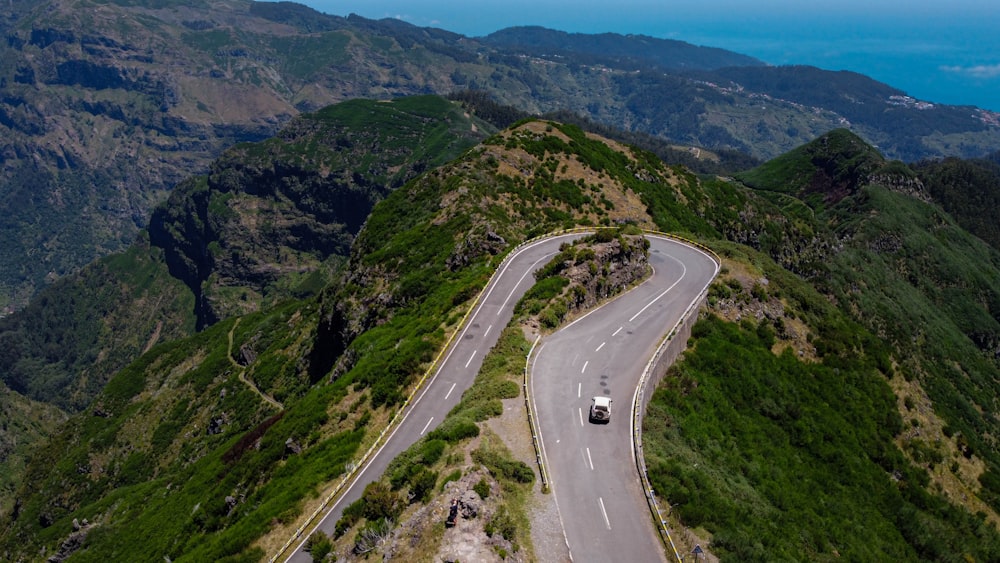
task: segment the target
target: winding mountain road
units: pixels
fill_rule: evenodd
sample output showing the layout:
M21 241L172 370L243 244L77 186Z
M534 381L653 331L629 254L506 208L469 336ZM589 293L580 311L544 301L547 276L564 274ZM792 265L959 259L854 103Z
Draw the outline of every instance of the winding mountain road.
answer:
M567 543L576 560L648 561L663 560L663 548L655 533L636 472L630 432L632 396L644 366L660 341L717 273L716 263L700 250L666 237L651 235L650 261L655 274L644 283L546 339L534 357L532 381L535 408L548 455L551 479L564 525ZM514 304L534 283L533 272L557 254L561 244L585 235L574 232L533 242L515 250L494 276L461 332L456 336L439 367L412 402L400 422L313 528L307 529L286 562L308 563L312 558L302 549L307 538L318 529L331 535L345 507L361 496L367 484L379 478L392 459L438 425L472 384L484 358L510 320ZM587 423L586 413L592 395L609 394L614 400L611 423L600 427Z
M674 327L716 275L719 265L703 251L675 240L657 236L647 236L651 243L649 260L655 272L643 284L590 313L543 340L531 363L531 393L551 482L572 561L665 561L665 553L651 518L636 469L632 438L632 413L635 390L644 369L663 337ZM612 397L612 417L608 424L591 424L587 417L593 396Z
M382 446L355 475L339 498L327 508L327 512L317 524L303 533L293 553L285 560L294 563L309 563L312 559L303 549L304 543L313 532L319 529L331 536L345 506L361 497L366 485L380 477L392 460L426 433L434 429L459 401L463 392L471 386L487 353L496 343L500 334L512 317L513 306L534 283L533 272L548 262L558 252L561 244L581 237L586 233L572 233L552 237L526 244L515 251L501 266L488 285L479 303L469 316L464 327L454 340L437 370L414 399L401 421Z

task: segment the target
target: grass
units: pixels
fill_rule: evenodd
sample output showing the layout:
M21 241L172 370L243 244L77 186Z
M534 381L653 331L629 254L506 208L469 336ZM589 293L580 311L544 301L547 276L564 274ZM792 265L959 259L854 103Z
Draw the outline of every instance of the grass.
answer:
M403 512L388 514L369 508L370 503L386 503L385 498L409 498L414 505L429 502L433 493L442 490L446 483L457 479L470 470L466 460L469 455L474 463L490 469L490 479L498 482L502 495L494 500L502 509L490 529L502 535L516 546L515 550L531 554L530 527L525 509L535 475L531 467L514 459L498 437L486 428L478 424L502 413L502 400L520 396L519 382L529 344L516 326L510 326L503 331L498 342L486 357L474 383L440 426L392 461L383 478L384 487L375 497L375 490L344 511L344 516L338 524L339 549L346 550L358 540L356 535L372 520L391 516L394 522L404 520L417 510L416 506ZM437 551L443 538L443 525L436 524L421 533L419 545L413 549L405 548L411 557L421 560L431 558Z

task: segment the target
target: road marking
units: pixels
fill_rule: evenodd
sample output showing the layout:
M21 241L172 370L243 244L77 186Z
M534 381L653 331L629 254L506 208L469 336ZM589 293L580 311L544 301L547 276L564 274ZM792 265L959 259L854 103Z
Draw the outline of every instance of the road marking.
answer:
M514 293L527 276L533 274L539 264L553 256L556 253L548 253L540 258L529 267L519 279L501 305L497 313L497 317L506 309L507 303L511 300ZM506 271L506 267L510 264L508 261L503 270Z
M581 370L581 374L584 373L589 363L589 361L585 361Z
M616 336L618 334L622 331L624 327L622 326L623 327L619 327L612 335L612 336Z
M490 330L491 330L493 325L492 324L488 326L488 327L484 333L483 335L484 337L489 334Z
M475 356L476 356L477 350L474 350L468 361L466 362L465 367L466 368L468 368L472 361Z
M611 525L606 511L605 506L601 497L599 497L599 501L602 513L608 530L611 530Z
M431 417L428 421L423 428L420 433L421 436L425 433L432 421L433 421L434 417Z
M581 396L582 390L582 382L578 382L578 397L579 399L582 395Z
M681 261L682 273L679 279L666 289L654 298L628 320L632 322L648 308L651 306L662 297L672 290L686 275L686 267Z
M445 397L446 401L448 399L455 388L457 384L457 382L455 382L451 387Z
M581 426L584 426L582 414L582 408L583 407L579 408L579 418Z
M591 470L594 470L594 467L591 454L589 447L587 449L586 447L586 452L589 465Z
M605 346L606 342L602 342L596 349L595 352L597 352L599 351Z

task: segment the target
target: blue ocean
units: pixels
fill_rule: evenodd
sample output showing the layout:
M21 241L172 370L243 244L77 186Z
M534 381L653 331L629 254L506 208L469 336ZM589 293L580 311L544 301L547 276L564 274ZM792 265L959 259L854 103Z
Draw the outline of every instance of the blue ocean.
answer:
M538 25L567 32L639 34L681 40L698 45L720 47L752 56L772 65L804 64L830 70L856 71L894 87L919 100L954 105L973 105L1000 113L1000 4L993 0L950 0L946 2L887 0L870 1L854 0L803 2L788 0L701 0L692 3L657 0L514 0L459 3L443 0L299 0L328 14L345 16L352 12L368 18L397 18L419 26L433 26L469 36L482 36L503 28L518 25Z

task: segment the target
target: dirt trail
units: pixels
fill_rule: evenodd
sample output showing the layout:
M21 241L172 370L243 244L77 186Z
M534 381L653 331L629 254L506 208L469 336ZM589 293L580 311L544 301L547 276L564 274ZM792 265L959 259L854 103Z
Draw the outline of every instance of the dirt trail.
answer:
M272 397L260 390L254 382L246 378L246 367L239 364L233 357L233 350L234 332L240 323L241 319L237 319L228 334L228 345L227 356L230 362L238 370L238 376L239 380L253 391L265 401L273 406L280 411L284 409L283 405Z

